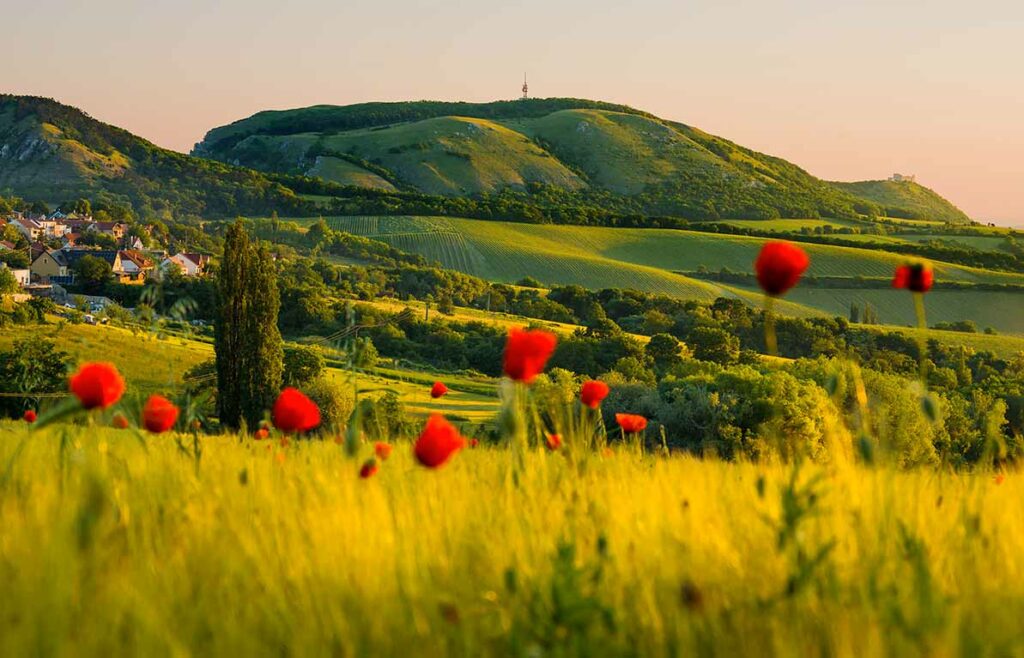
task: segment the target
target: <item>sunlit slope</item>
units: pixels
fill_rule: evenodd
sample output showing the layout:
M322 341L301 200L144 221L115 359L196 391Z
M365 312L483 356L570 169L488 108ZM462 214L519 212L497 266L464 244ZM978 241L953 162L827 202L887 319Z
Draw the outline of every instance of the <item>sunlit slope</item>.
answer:
M932 190L915 182L905 181L876 180L845 183L841 182L831 183L837 188L875 203L894 216L936 220L956 224L964 224L970 221L965 213Z
M306 173L310 176L315 176L344 185L391 191L395 191L397 187L379 175L339 157L327 156L322 155L315 158L313 165Z
M322 137L320 149L326 153L345 153L376 164L388 170L405 183L427 193L457 195L497 191L506 187L522 187L533 182L574 189L584 185L578 176L525 136L497 123L481 119L458 117L441 117L380 130L366 129Z
M723 296L741 298L752 303L759 303L760 295L734 287L696 279L655 267L615 259L602 255L603 243L601 233L578 227L556 227L450 218L420 217L336 217L328 220L333 228L372 237L409 252L421 254L445 266L493 281L513 283L525 277L533 277L548 285L579 285L594 289L610 287L629 288L684 298L711 299ZM815 315L816 311L783 302L781 308L792 315ZM549 235L544 229L555 229Z
M531 275L542 280L546 276L573 269L562 261L582 259L589 263L604 263L618 267L629 265L661 270L663 274L702 269L717 272L725 268L733 272L750 272L764 238L716 234L668 229L639 229L532 224L435 217L337 217L329 220L335 228L388 241L398 247L416 252L476 275L501 279ZM890 277L896 266L905 262L907 257L878 250L805 243L800 244L811 256L810 276L848 277ZM935 262L936 279L973 283L1024 284L1024 274L998 272L945 263ZM525 263L514 260L531 254L546 254L545 258L530 257L529 263L539 260L535 274L521 271ZM710 282L688 280L696 288L707 290Z
M432 217L339 217L328 220L335 228L381 240L403 250L418 253L449 267L494 281L515 282L529 275L548 285L578 284L589 288L622 287L686 298L708 299L720 296L738 297L759 305L760 293L754 289L727 285L679 273L696 271L750 273L754 259L765 239L664 229L632 229L543 225ZM905 292L856 285L853 277L889 278L906 257L881 251L803 243L813 262L807 276L851 278L850 288L839 289L802 286L788 296L782 311L797 315L821 313L846 316L852 303L873 305L885 323L912 324L914 320L910 299ZM956 291L934 290L929 296L929 322L973 319L980 328L990 326L1001 332L1024 332L1024 295L984 290ZM1024 284L1024 275L991 271L944 263L933 263L939 281L992 284Z
M51 324L47 325L11 325L0 332L0 350L8 349L15 341L40 338L54 341L58 347L77 362L102 361L115 363L133 389L141 393L169 392L181 385L183 376L188 369L213 356L212 346L207 343L176 336L158 339L152 334L142 331L136 332L111 326L97 326L85 324Z
M658 120L639 115L593 110L563 110L538 119L522 119L505 122L510 126L539 141L561 160L584 172L592 183L601 188L624 194L640 193L645 187L688 172L700 172L720 176L739 173L708 150Z
M1001 333L1024 334L1024 294L1003 292L966 290L962 291L936 289L926 295L926 315L929 326L939 322L974 321L979 331L990 327ZM848 316L851 304L856 304L862 309L869 303L877 312L881 323L908 326L917 326L911 295L904 290L876 289L839 289L802 287L794 290L786 298L840 316ZM993 340L1005 340L1005 337L994 337Z

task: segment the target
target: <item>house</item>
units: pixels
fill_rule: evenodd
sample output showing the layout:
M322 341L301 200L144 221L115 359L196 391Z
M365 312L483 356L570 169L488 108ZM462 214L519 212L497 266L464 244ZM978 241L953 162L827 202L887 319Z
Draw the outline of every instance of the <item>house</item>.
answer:
M148 273L154 269L154 263L140 251L134 250L120 250L118 254L120 262L120 271L115 269L114 273L120 277L124 283L143 283Z
M141 239L137 236L129 236L127 243L126 248L130 250L141 251L145 248L145 246Z
M70 275L69 265L64 251L46 249L33 258L30 267L31 274L38 281L45 283L56 281L66 281Z
M111 269L115 274L123 272L119 250L109 250L71 249L73 250L62 250L69 271L73 270L78 261L87 256L103 259L111 266Z
M91 218L87 218L83 219L64 219L63 224L68 228L69 232L81 234L83 232L88 229L92 222Z
M29 247L30 260L34 260L41 254L45 252L50 251L49 247L41 242L36 241L31 243Z
M0 251L7 251L14 250L17 246L12 242L4 240L0 240Z
M45 237L45 230L41 224L35 220L25 217L15 219L12 223L30 242L39 240Z
M199 276L203 275L209 262L209 256L195 253L188 253L182 252L168 257L163 260L161 264L162 270L172 266L179 268L183 275L188 277Z
M112 237L116 240L121 240L124 236L127 229L127 225L119 222L93 222L88 225L88 230L95 231Z
M44 230L44 235L49 238L59 238L68 232L71 232L69 228L59 220L48 218L42 219L37 221Z
M75 246L81 235L80 233L73 232L65 234L62 238L63 249L69 249Z
M8 269L13 275L20 287L24 288L30 285L31 279L31 274L29 269L14 269L10 268L4 263L0 263L0 269Z

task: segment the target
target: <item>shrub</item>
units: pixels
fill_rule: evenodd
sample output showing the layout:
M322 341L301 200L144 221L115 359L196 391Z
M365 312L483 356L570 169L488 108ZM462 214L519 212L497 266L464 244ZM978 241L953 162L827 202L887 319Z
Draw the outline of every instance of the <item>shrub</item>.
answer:
M303 392L319 406L321 414L321 428L325 431L334 431L342 427L351 415L354 407L353 399L343 388L323 376L304 386Z
M322 351L317 346L298 345L289 345L284 347L283 354L283 379L284 385L300 388L313 381L318 379L324 374L325 362Z

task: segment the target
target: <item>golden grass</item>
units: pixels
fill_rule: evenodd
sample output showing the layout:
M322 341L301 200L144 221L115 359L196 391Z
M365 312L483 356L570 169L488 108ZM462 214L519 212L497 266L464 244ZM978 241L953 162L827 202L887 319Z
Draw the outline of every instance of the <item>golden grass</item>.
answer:
M294 442L288 447L225 436L206 439L200 468L167 437L147 437L145 452L130 432L65 427L29 434L23 424L0 423L0 655L442 656L897 655L1021 655L1019 621L1024 613L1022 482L1015 473L998 485L991 474L965 475L841 465L803 467L798 482L821 476L812 501L803 484L789 490L790 467L642 456L623 450L572 464L561 454L531 451L517 473L509 452L499 448L466 449L438 472L421 469L402 444L371 481L357 478L361 457L351 460L334 443ZM834 549L795 586L786 587L810 557L834 541ZM796 523L780 523L788 490L788 510L809 509ZM795 539L779 547L780 531L788 528Z

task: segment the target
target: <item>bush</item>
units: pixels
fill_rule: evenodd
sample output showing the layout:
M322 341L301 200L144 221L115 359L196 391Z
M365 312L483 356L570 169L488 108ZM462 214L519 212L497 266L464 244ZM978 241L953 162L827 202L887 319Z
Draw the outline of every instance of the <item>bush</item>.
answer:
M849 439L842 427L837 411L823 390L812 382L799 380L787 372L773 371L765 374L748 367L736 367L713 374L697 375L673 382L666 382L659 388L660 402L656 413L675 445L701 455L709 454L729 459L743 458L762 459L771 456L792 456L798 452L820 461L826 461L833 450L849 449Z
M322 351L318 347L303 345L289 345L284 347L283 354L283 381L285 385L300 388L309 383L320 378L323 374L326 366Z
M323 377L305 385L304 393L319 406L321 414L321 430L327 432L333 432L338 431L345 425L352 413L354 406L353 398L340 386Z
M15 341L11 349L0 353L0 393L53 393L65 391L68 371L71 364L69 355L58 349L53 341L35 337ZM23 397L0 397L0 413L12 416L20 416L26 409L39 407L40 399L27 395Z
M690 331L686 340L692 351L695 359L723 364L732 364L738 361L740 353L740 340L723 329L699 326Z

